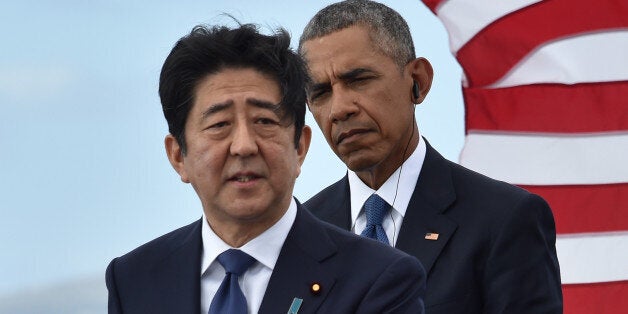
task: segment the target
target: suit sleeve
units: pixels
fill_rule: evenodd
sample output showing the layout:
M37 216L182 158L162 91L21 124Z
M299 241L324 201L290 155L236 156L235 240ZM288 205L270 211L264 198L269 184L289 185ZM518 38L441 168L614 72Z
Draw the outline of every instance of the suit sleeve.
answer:
M424 302L426 283L426 274L421 264L416 258L409 256L404 256L392 263L384 270L373 284L365 296L356 313L401 313L424 314Z
M114 271L116 259L113 259L106 269L106 284L108 291L108 314L115 314L122 313L121 307L116 285L115 274L115 269Z
M491 245L486 267L484 282L485 288L484 302L486 306L485 313L562 313L562 297L559 267L555 247L555 228L554 221L550 208L543 199L533 194L528 194L519 203L501 225L497 227L495 236Z

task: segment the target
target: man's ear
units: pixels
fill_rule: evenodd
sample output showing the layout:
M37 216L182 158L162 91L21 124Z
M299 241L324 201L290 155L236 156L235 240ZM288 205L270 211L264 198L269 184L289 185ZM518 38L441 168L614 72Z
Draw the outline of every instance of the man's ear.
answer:
M302 166L310 146L312 133L311 129L308 125L304 125L302 131L302 132L297 148L298 163L297 176L301 173L301 167Z
M416 104L422 103L425 98L430 90L432 82L433 76L433 69L431 65L427 59L421 57L415 59L408 63L410 74L413 80L418 83L419 91L419 98L413 98L413 102Z
M172 134L168 134L165 138L164 142L167 155L170 163L175 170L180 176L181 180L186 183L190 183L189 178L184 165L184 156L180 146L176 139Z

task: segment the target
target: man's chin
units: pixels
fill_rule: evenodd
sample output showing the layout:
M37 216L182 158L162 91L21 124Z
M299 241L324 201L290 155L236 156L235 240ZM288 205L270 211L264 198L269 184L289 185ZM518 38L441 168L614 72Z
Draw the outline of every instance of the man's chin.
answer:
M354 154L341 159L350 170L354 172L360 172L367 171L372 168L378 163L371 158L367 158L367 156Z

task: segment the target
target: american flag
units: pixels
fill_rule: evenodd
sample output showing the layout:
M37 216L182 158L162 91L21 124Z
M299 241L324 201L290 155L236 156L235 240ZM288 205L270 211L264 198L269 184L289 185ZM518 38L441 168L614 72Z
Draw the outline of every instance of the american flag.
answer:
M512 0L508 1L470 0L423 0L424 4L442 21L448 31L451 50L463 69L462 87L465 104L466 139L460 159L462 165L495 178L521 186L544 197L552 207L557 227L557 249L561 270L565 313L628 313L628 0L585 1L581 0Z

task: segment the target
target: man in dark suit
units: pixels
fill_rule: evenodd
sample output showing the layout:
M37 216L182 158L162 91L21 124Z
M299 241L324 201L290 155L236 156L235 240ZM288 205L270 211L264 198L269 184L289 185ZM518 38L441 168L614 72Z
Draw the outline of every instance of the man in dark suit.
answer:
M363 0L335 3L319 11L307 25L300 39L299 51L306 60L312 80L308 87L308 106L332 150L349 168L347 175L306 202L305 206L321 219L353 232L378 239L418 258L428 273L426 299L426 313L562 313L562 299L559 268L555 248L555 228L551 210L543 199L514 186L485 177L446 160L420 136L414 114L414 107L425 99L432 82L433 71L427 59L416 58L411 36L407 24L397 12L379 3ZM371 218L370 208L375 203L383 204L379 222Z
M167 58L161 72L159 91L170 133L164 138L168 159L183 181L192 184L203 206L202 219L156 239L111 262L106 271L106 281L109 292L109 313L389 313L423 313L422 297L425 289L425 273L417 259L375 241L362 238L316 219L292 197L293 187L310 144L311 129L304 124L306 71L302 59L289 48L290 38L285 30L269 36L260 34L253 25L243 25L234 29L223 27L197 27L188 35L179 40Z

